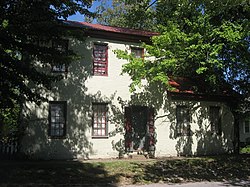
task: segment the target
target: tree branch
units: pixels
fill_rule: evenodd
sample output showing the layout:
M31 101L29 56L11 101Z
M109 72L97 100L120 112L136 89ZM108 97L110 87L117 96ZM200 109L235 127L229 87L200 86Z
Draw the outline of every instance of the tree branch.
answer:
M155 4L158 0L156 0L154 1L146 7L145 11Z

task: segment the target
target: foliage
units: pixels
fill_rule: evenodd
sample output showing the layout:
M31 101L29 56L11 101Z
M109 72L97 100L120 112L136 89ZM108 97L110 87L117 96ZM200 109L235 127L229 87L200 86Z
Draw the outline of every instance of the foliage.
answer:
M240 149L240 153L245 154L250 154L250 145L246 145L248 146L243 147Z
M40 91L31 89L29 85L35 84L37 88L49 89L52 82L61 79L63 76L56 76L47 71L54 63L69 63L74 59L75 55L72 51L64 52L52 47L52 45L42 45L41 42L58 41L62 41L63 38L72 37L80 37L76 33L63 26L61 20L64 19L78 11L84 14L90 14L86 8L91 5L91 1L84 0L78 1L48 1L26 0L19 1L5 0L0 2L0 49L1 59L0 64L1 68L0 72L1 88L0 92L1 102L1 107L11 107L13 103L12 101L20 100L20 94L27 100L39 102L41 99ZM40 62L40 66L39 69L36 62Z
M19 117L21 110L21 106L16 103L15 102L15 107L11 108L0 108L0 120L1 118L0 124L2 124L0 127L0 142L7 142L13 140L11 139L16 139L21 132L20 131L20 126L18 125L19 121Z
M113 26L132 28L139 29L152 30L154 26L154 8L153 3L151 7L151 1L149 0L113 0L111 4L110 1L106 0L101 2L100 6L97 7L97 12L99 16L97 16L97 22L101 24Z
M63 25L63 20L77 12L91 16L91 13L86 9L90 7L92 0L62 1L52 0L48 1L30 0L15 1L13 0L4 0L0 2L0 95L1 123L10 124L8 128L14 124L16 120L16 114L19 109L20 104L24 101L33 101L37 103L45 99L41 93L51 88L51 83L59 80L64 76L51 73L51 67L56 64L68 64L76 58L76 55L70 50L66 52L52 46L52 42L59 42L68 37L80 39L81 32L70 29Z
M207 0L199 1L177 0L179 1L158 1L156 8L158 30L160 35L152 37L152 44L148 45L143 45L147 52L147 56L154 56L155 60L141 59L142 60L134 59L132 56L121 51L117 51L118 57L130 60L123 68L123 73L128 73L133 80L132 87L136 85L140 85L141 80L146 78L150 82L159 82L167 86L169 78L175 76L190 77L196 80L202 80L205 84L203 91L211 93L221 93L222 91L235 89L238 93L249 95L250 65L250 55L249 48L250 44L249 13L250 7L248 1L220 1L216 2Z

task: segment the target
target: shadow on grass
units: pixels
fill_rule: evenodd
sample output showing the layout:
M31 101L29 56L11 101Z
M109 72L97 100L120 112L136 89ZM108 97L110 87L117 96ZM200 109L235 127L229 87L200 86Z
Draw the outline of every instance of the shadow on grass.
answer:
M161 181L162 182L167 182L176 183L183 182L214 181L230 181L231 185L235 184L239 181L248 181L250 185L250 157L245 155L237 156L226 156L203 158L177 159L163 159L156 162L151 165L143 165L143 163L134 163L139 168L144 168L144 175L134 175L134 184L142 180L156 183Z
M117 184L119 176L114 175L110 176L105 169L103 163L83 163L75 161L13 161L9 161L7 162L0 162L0 186L6 185L17 186L80 186L87 185L98 186L98 185L115 187Z

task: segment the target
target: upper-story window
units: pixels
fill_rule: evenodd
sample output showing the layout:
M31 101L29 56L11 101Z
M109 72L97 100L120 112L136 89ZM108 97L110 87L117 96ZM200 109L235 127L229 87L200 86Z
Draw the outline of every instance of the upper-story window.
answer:
M189 108L186 106L177 106L176 111L177 122L177 126L176 131L177 129L177 135L180 136L189 136L191 135L191 131L190 122L191 121L190 112Z
M62 40L58 41L53 41L52 43L52 47L56 49L60 52L64 52L64 53L68 51L68 40ZM56 62L55 65L52 66L52 72L57 73L67 72L67 68L66 64Z
M108 45L106 44L99 44L95 43L94 45L93 52L93 75L107 76L108 74Z
M222 131L221 126L221 122L220 107L216 106L210 106L209 111L209 118L211 127L211 131L214 133L219 134L217 135L221 135Z
M135 47L131 47L131 54L132 54L137 58L144 58L144 49L142 48Z

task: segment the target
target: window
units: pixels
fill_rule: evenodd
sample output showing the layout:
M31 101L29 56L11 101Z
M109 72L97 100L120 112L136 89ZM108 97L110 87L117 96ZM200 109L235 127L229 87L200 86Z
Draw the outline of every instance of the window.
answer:
M108 48L107 44L94 44L93 55L93 73L94 75L107 76L108 74Z
M209 111L209 118L211 127L211 131L214 133L219 134L217 135L221 135L222 131L221 133L221 122L220 111L220 107L214 106L210 106Z
M68 51L68 40L62 40L60 41L53 41L52 43L52 47L56 49L60 52L64 53ZM66 64L59 63L57 64L56 62L56 64L52 66L52 72L57 73L67 72L67 68Z
M50 102L49 103L49 136L57 138L64 137L66 134L66 114L67 102L65 101L52 101Z
M244 125L244 133L250 133L250 120L245 120Z
M108 136L107 119L107 104L93 104L93 113L92 136L97 137L106 137Z
M144 58L144 49L142 48L131 47L131 53L137 58Z
M177 124L177 135L182 136L190 136L191 132L190 127L190 112L187 106L177 106L176 110Z

